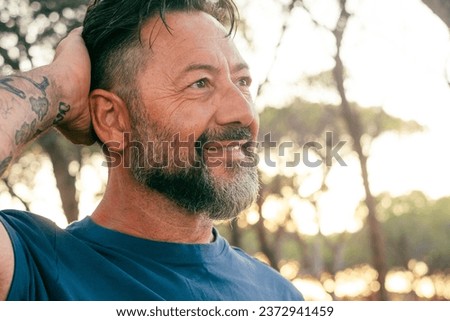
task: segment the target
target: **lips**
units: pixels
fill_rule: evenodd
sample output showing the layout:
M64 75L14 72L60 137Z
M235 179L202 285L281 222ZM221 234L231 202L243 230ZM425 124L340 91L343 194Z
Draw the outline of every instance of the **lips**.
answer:
M208 166L213 167L221 166L223 165L233 167L236 163L245 160L247 156L251 156L246 147L251 144L252 136L250 129L246 127L230 125L219 130L206 130L199 138L196 143L196 149L198 154Z
M240 161L245 159L246 155L242 147L248 142L243 140L241 141L230 141L208 142L203 146L203 153L206 164L210 167L223 166L232 166L236 161Z

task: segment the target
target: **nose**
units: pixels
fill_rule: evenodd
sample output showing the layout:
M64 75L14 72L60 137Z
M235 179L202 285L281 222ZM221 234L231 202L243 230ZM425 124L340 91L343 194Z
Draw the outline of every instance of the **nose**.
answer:
M243 127L248 127L255 139L259 129L259 117L254 107L250 94L244 94L235 84L231 84L221 93L220 101L217 105L217 109L215 115L215 121L217 125L222 126L233 124L237 124Z

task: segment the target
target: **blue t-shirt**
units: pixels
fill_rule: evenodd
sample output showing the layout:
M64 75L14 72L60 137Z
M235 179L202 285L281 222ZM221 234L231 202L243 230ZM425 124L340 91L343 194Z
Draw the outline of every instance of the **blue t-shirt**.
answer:
M63 229L58 228L54 223L42 217L22 211L9 210L0 212L0 222L4 224L13 244L15 259L14 273L8 299L15 300L187 300L256 300L260 301L273 300L303 300L302 296L293 285L270 267L249 256L241 250L230 246L215 230L216 240L209 244L182 244L152 241L128 235L99 226L88 217Z

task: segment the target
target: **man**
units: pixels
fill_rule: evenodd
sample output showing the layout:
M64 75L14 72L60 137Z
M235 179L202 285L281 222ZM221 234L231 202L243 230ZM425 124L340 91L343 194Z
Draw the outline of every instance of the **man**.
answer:
M275 271L228 244L213 227L214 220L231 219L253 202L258 189L254 155L250 149L258 130L258 119L252 105L249 89L251 79L248 68L229 37L237 15L233 1L154 1L104 0L95 2L88 10L84 24L83 35L88 53L77 29L58 46L53 64L19 75L0 79L0 106L12 106L14 110L1 125L2 137L0 151L1 167L3 171L26 143L41 132L54 125L75 143L92 143L94 139L102 144L109 168L109 179L104 197L92 215L62 231L43 218L19 211L0 211L0 299L16 300L302 300L301 294ZM232 26L227 30L222 23Z

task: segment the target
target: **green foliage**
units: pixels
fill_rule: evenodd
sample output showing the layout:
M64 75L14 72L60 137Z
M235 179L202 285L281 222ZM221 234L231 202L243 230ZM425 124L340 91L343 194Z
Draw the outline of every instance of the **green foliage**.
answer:
M424 261L432 272L448 270L450 266L450 226L450 197L445 197L435 201L428 199L422 192L416 191L406 195L393 198L387 194L379 195L379 201L378 212L382 221L382 228L384 233L386 245L386 252L389 268L402 267L407 268L408 261L412 259ZM350 266L362 263L368 262L368 230L365 226L361 231L351 236L346 245L345 256L346 265Z
M388 213L388 218L384 224L383 223L388 245L387 249L390 253L389 257L393 265L405 265L405 261L412 258L421 260L427 263L429 267L435 270L442 270L450 267L450 258L448 254L450 251L450 215L449 211L450 199L449 197L434 201L424 198L422 193L415 192L408 195L393 199L391 206L387 209Z
M349 267L358 265L369 262L371 263L371 256L369 246L369 230L366 224L360 231L351 235L345 245L344 250L344 257L345 267Z
M327 104L313 103L299 99L295 99L292 103L283 108L266 107L260 115L261 122L260 139L262 139L263 135L270 132L272 138L278 141L285 139L289 139L301 145L311 140L317 140L324 135L325 132L332 131L335 137L341 139L346 135L346 130L345 125L341 116L341 109L337 106ZM386 132L411 133L422 130L422 126L414 121L406 121L388 114L381 107L360 107L354 103L353 108L360 116L365 134L370 136L371 140Z
M312 139L316 139L321 136L327 131L333 131L336 135L340 135L343 131L343 127L338 115L339 112L335 106L324 105L307 102L296 98L291 104L283 108L266 107L260 115L261 126L260 127L260 136L270 132L273 139L279 141L287 138L301 145Z
M408 121L402 119L397 117L392 116L386 113L383 108L377 107L363 108L355 106L353 108L358 108L362 123L366 134L373 138L377 137L381 134L387 132L392 132L408 134L414 133L423 130L423 127L418 123L412 120Z

